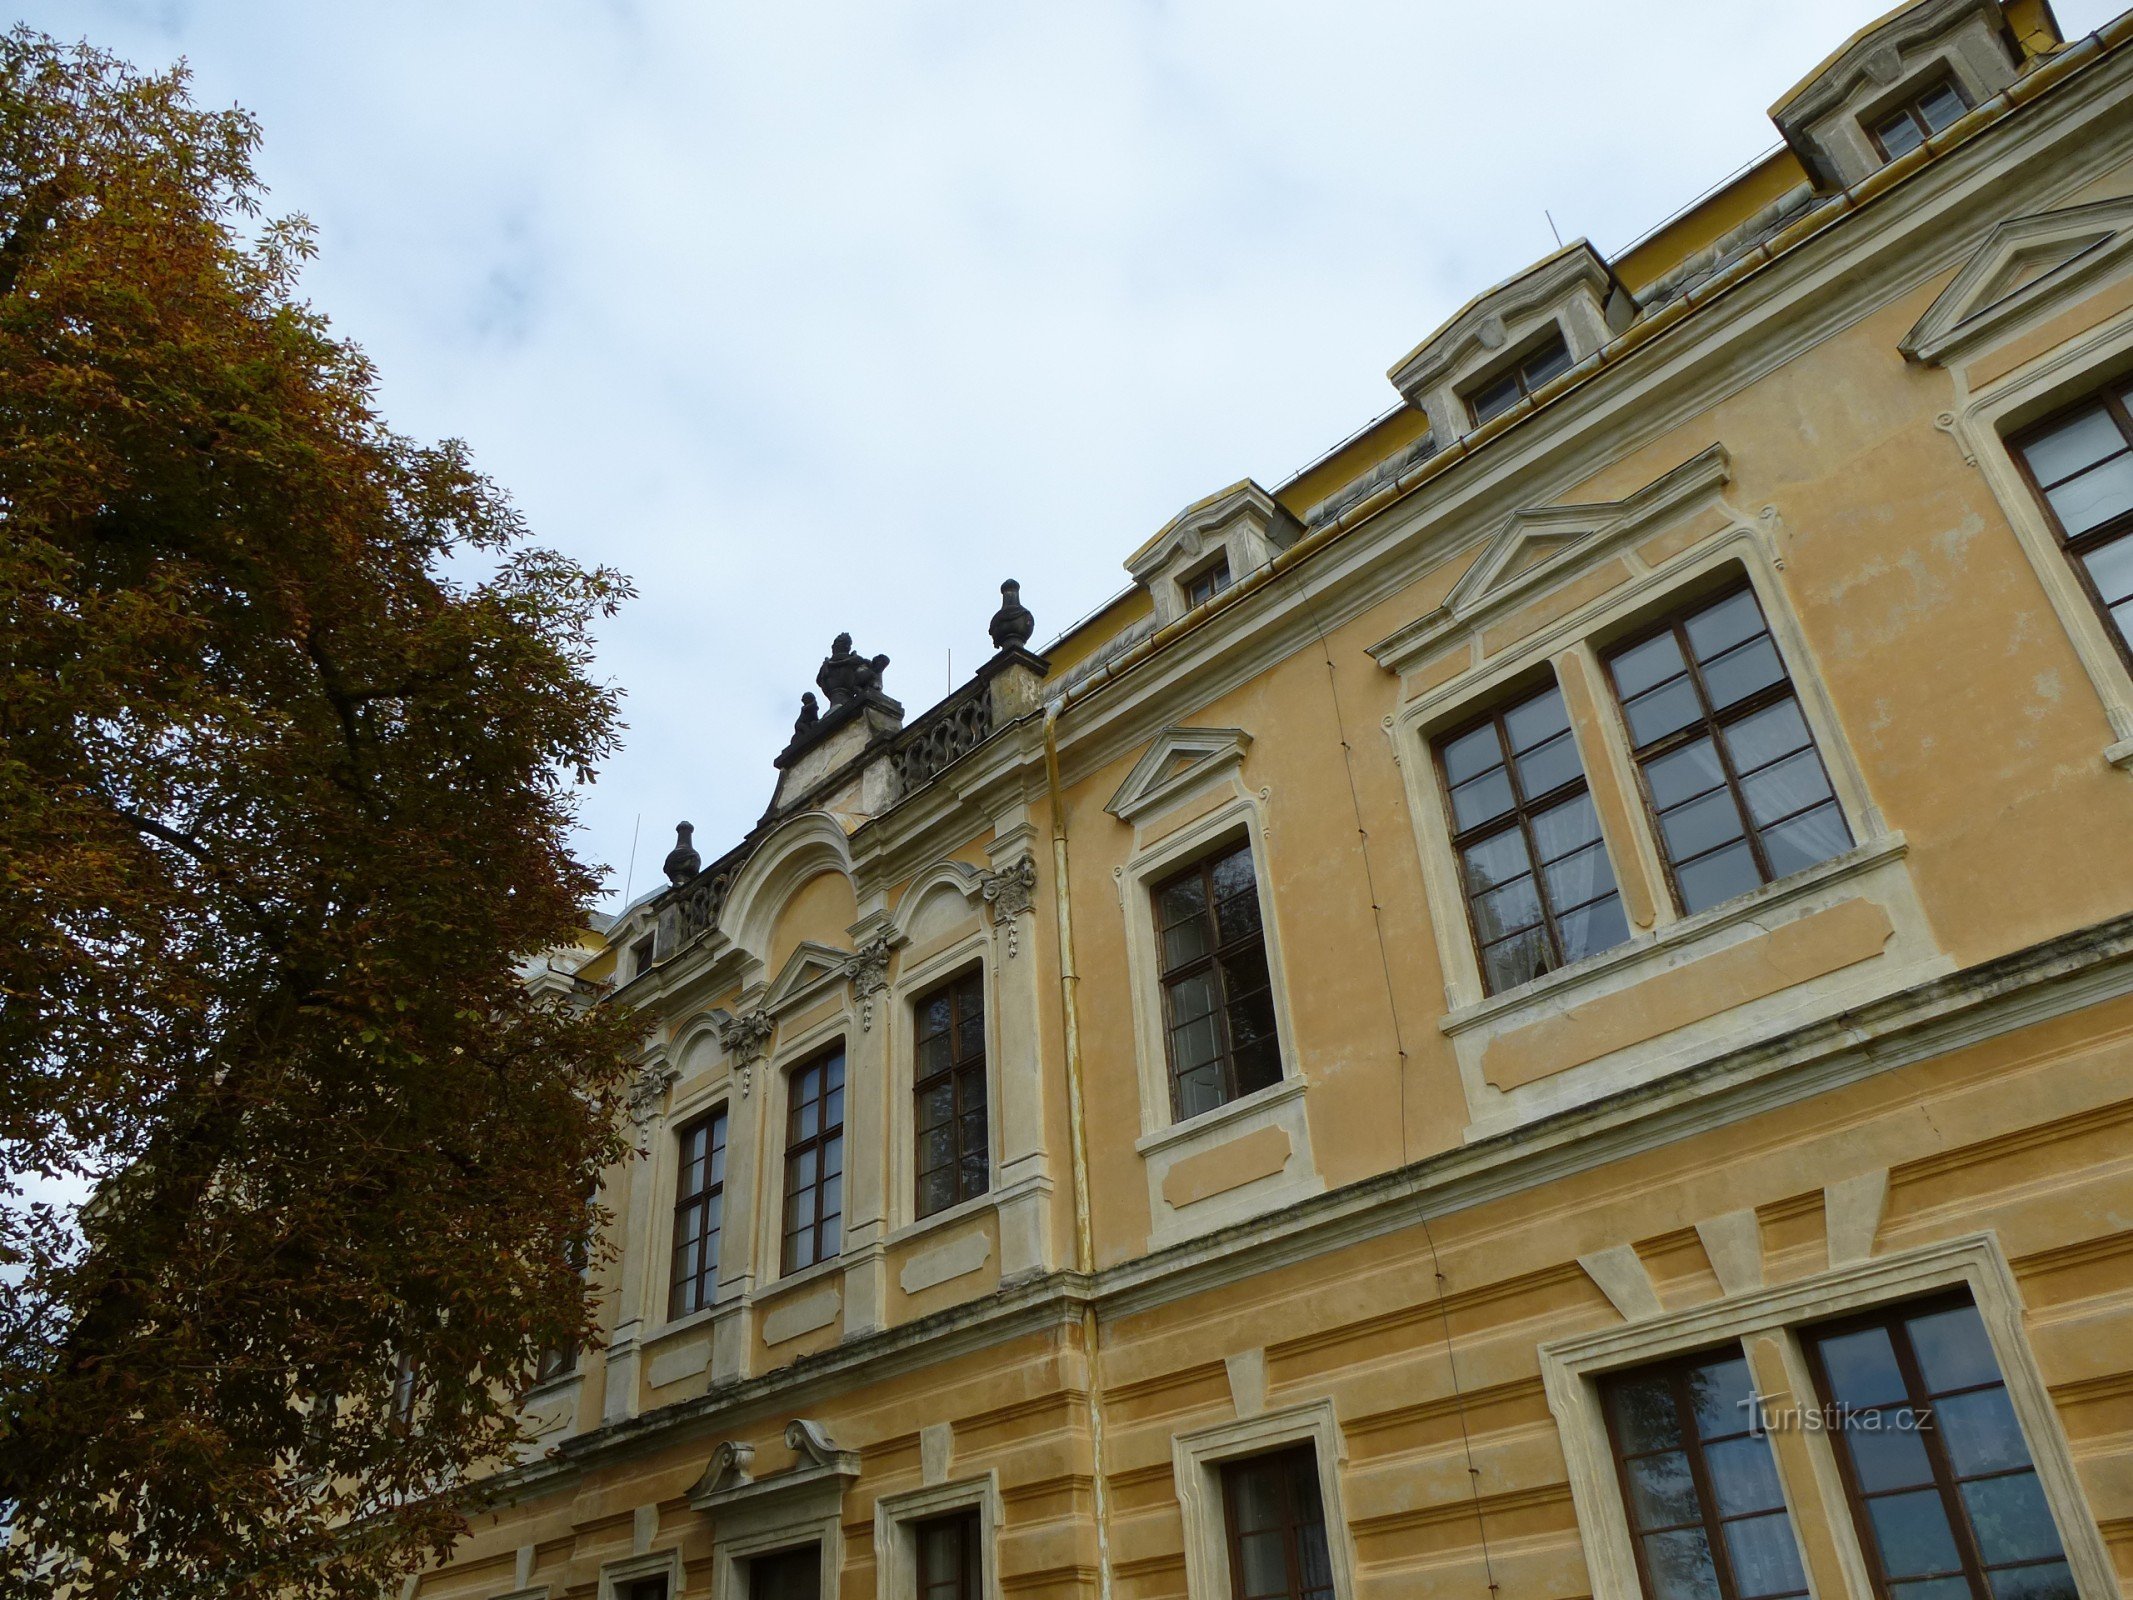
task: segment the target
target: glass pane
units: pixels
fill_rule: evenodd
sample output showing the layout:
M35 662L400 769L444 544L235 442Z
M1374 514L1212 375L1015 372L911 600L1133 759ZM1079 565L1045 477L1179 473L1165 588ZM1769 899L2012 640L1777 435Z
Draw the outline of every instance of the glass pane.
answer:
M1738 1356L1705 1364L1691 1371L1687 1381L1699 1436L1708 1439L1744 1432L1753 1424L1752 1404L1754 1397L1753 1381L1746 1359Z
M2077 1593L2068 1566L2063 1561L2017 1568L1989 1574L1994 1600L2076 1600ZM1941 1600L1937 1595L1929 1600Z
M1442 760L1448 783L1456 785L1501 764L1502 752L1497 732L1493 725L1485 725L1451 740L1442 747Z
M1504 713L1504 722L1513 753L1523 753L1568 730L1569 720L1560 691L1552 687Z
M1576 745L1570 734L1566 732L1517 758L1519 782L1528 799L1543 795L1582 776L1582 769Z
M952 1083L945 1080L918 1092L916 1106L916 1126L922 1131L935 1128L947 1122L953 1114L954 1104Z
M1218 938L1225 944L1256 934L1261 926L1259 901L1255 889L1247 878L1245 889L1217 904Z
M1169 1035L1172 1066L1178 1073L1184 1074L1215 1061L1220 1053L1219 1025L1211 1015L1173 1028Z
M1773 1515L1753 1517L1725 1525L1724 1535L1735 1586L1743 1600L1804 1591L1807 1586L1788 1518L1781 1512Z
M1782 1508L1783 1503L1769 1442L1765 1436L1744 1436L1705 1446L1706 1465L1718 1511L1723 1517Z
M1528 391L1536 388L1558 374L1570 368L1572 361L1565 342L1558 338L1528 359L1523 367Z
M1565 962L1576 961L1624 942L1630 935L1618 896L1611 895L1565 914L1560 920L1559 931Z
M2118 514L2133 508L2133 455L2122 455L2046 491L2046 497L2058 517L2065 535L2072 537L2098 526Z
M1663 809L1724 785L1724 776L1712 741L1705 737L1647 764L1645 770L1655 806Z
M1236 849L1214 862L1211 871L1216 896L1218 900L1251 893L1254 889L1255 879L1251 855L1248 849Z
M1241 1533L1237 1545L1242 1569L1243 1591L1247 1597L1280 1596L1288 1594L1287 1559L1281 1534L1276 1530Z
M1517 376L1514 372L1475 392L1471 401L1476 423L1485 422L1507 410L1519 399L1521 394Z
M1164 970L1170 970L1205 955L1210 947L1206 918L1196 917L1165 929L1162 935L1163 948L1162 955Z
M1921 1373L1929 1393L1936 1394L2000 1381L2000 1373L1979 1314L1973 1305L1966 1304L1946 1310L1907 1319L1906 1326Z
M817 1154L813 1147L796 1152L789 1160L787 1189L789 1193L796 1192L813 1184L816 1174Z
M1885 1571L1892 1579L1960 1571L1958 1551L1937 1491L1929 1489L1868 1500L1867 1507Z
M1848 1409L1862 1410L1905 1399L1905 1387L1887 1330L1879 1327L1872 1327L1821 1339L1818 1347L1834 1400Z
M1934 1418L1954 1470L1964 1477L2030 1466L2030 1458L2005 1389L1996 1386L1935 1401Z
M1677 863L1699 855L1729 841L1740 838L1744 831L1731 791L1721 790L1667 811L1661 817L1661 827L1669 858Z
M1931 1579L1892 1584L1889 1589L1891 1600L1977 1600L1966 1578L1951 1578Z
M1265 1460L1252 1460L1229 1468L1232 1514L1239 1532L1248 1532L1272 1528L1280 1521L1280 1497L1273 1463Z
M1485 947L1483 954L1483 965L1490 992L1497 993L1526 982L1552 969L1552 954L1542 929L1534 928Z
M1585 793L1534 815L1532 822L1535 843L1543 862L1553 861L1600 840L1600 830L1590 795Z
M1227 1013L1232 1039L1239 1045L1275 1036L1275 1023L1270 989L1264 989L1232 1002Z
M1670 1384L1662 1377L1639 1377L1614 1383L1609 1392L1610 1407L1623 1453L1632 1454L1678 1446L1681 1441L1679 1420Z
M1763 620L1751 591L1743 590L1684 620L1684 631L1688 634L1691 648L1700 662L1707 662L1763 632Z
M794 1139L811 1138L818 1132L821 1106L819 1099L805 1098L793 1107L791 1118L791 1134Z
M1451 790L1455 826L1461 831L1507 812L1514 802L1508 774L1500 768Z
M2127 448L2127 442L2106 409L2100 404L2061 422L2020 449L2038 483L2048 486Z
M954 1155L954 1130L952 1124L945 1123L922 1131L918 1136L916 1154L918 1170L922 1172L938 1171L950 1165Z
M920 1034L928 1037L945 1034L949 1029L951 1017L951 997L944 992L930 997L921 1004L918 1026Z
M1642 1542L1647 1570L1654 1592L1650 1600L1719 1600L1720 1592L1704 1529L1700 1527L1647 1536Z
M1984 1562L1991 1565L2057 1556L2062 1552L2038 1478L2034 1472L2021 1473L1972 1481L1961 1485L1961 1495Z
M944 1032L918 1041L914 1054L915 1075L921 1079L931 1077L945 1068L950 1062L950 1036Z
M1220 958L1218 963L1223 981L1223 990L1228 999L1234 1000L1266 988L1270 982L1263 947L1254 943Z
M843 1093L841 1084L830 1091L823 1103L822 1118L824 1130L833 1130L842 1127Z
M1710 855L1677 870L1676 876L1687 912L1691 914L1758 887L1761 881L1760 873L1745 842Z
M1741 789L1752 819L1761 826L1802 811L1832 796L1817 753L1806 749L1742 779Z
M2106 606L2115 605L2133 595L2133 536L2118 539L2086 553L2081 559Z
M1933 1477L1927 1454L1917 1428L1918 1417L1908 1406L1899 1406L1886 1409L1844 1413L1842 1427L1855 1472L1863 1491L1869 1493L1928 1484Z
M1669 630L1609 658L1609 667L1619 694L1625 701L1670 678L1681 675L1685 670L1685 664L1675 637Z
M1876 131L1883 146L1892 160L1920 146L1924 140L1924 136L1907 111L1883 123Z
M1812 740L1796 701L1788 698L1750 715L1724 729L1727 749L1737 773L1748 774L1794 752L1810 747Z
M1210 1062L1187 1072L1179 1073L1177 1079L1180 1118L1187 1119L1218 1107L1225 1102L1223 1079L1217 1063Z
M926 1216L955 1203L954 1172L945 1168L920 1172L917 1189L917 1211L920 1216Z
M1514 826L1467 847L1463 852L1468 893L1481 892L1527 874L1531 867L1523 833Z
M1714 708L1723 709L1757 691L1784 680L1785 672L1773 642L1766 636L1704 665L1705 684Z
M1282 1075L1276 1041L1270 1033L1260 1039L1238 1046L1233 1053L1233 1070L1239 1094L1248 1094L1279 1081Z
M1205 886L1200 874L1194 872L1162 889L1157 896L1158 921L1165 927L1196 917L1204 911L1206 903Z
M1943 84L1936 86L1920 98L1919 109L1927 128L1936 133L1945 128L1962 116L1967 109L1958 93L1950 85Z
M955 991L956 1007L959 1019L967 1023L981 1018L983 1009L983 983L974 978L958 984Z
M1634 744L1641 747L1700 720L1702 713L1693 689L1683 677L1627 703L1625 712Z
M1764 832L1762 841L1774 875L1783 877L1841 853L1851 842L1848 828L1837 806L1831 802Z
M841 1248L841 1213L826 1213L820 1229L820 1247L816 1259L827 1260L837 1255Z
M1516 931L1535 925L1541 920L1537 889L1529 876L1473 898L1475 925L1483 941L1490 942Z
M1216 978L1210 969L1169 981L1166 986L1170 1021L1174 1027L1211 1014L1219 1002Z
M1565 858L1546 869L1546 882L1552 905L1560 915L1613 891L1615 885L1609 862L1603 847L1595 844Z
M1660 1528L1701 1521L1703 1515L1687 1454L1681 1451L1672 1451L1630 1458L1624 1464L1635 1524L1641 1528Z

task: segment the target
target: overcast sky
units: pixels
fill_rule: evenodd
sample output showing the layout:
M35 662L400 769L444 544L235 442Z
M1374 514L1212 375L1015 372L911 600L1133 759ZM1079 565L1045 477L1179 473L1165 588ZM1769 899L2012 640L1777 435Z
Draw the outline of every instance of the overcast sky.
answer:
M863 4L698 0L30 0L23 19L156 66L187 57L200 99L257 113L274 208L312 217L323 253L306 279L314 301L380 365L385 413L403 432L465 438L548 544L631 573L642 593L604 632L601 669L626 690L627 748L585 798L583 844L619 902L640 816L632 889L641 894L686 816L707 859L736 841L768 803L775 754L835 632L893 658L886 684L914 716L981 660L1000 578L1019 577L1043 642L1123 586L1123 556L1191 500L1247 475L1271 486L1389 405L1384 369L1460 303L1554 247L1548 220L1610 253L1776 142L1764 108L1876 10L1882 0L1652 0L1632 8L1572 0L1138 0L872 0ZM2097 27L2120 0L2055 0L2070 37Z

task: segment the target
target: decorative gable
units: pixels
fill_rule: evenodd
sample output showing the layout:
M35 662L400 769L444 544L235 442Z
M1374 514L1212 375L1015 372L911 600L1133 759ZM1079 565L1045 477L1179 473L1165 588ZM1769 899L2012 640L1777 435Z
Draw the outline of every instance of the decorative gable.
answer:
M1713 499L1731 476L1725 447L1716 444L1620 501L1521 508L1508 517L1440 606L1370 647L1370 654L1389 671L1401 672L1436 653L1441 646L1585 568L1611 550Z
M1158 628L1178 619L1189 609L1187 586L1190 578L1223 561L1232 582L1265 565L1302 532L1295 519L1255 482L1247 478L1186 508L1125 562L1134 579L1152 593Z
M1561 336L1573 364L1593 354L1635 314L1635 304L1595 249L1582 238L1473 300L1388 371L1388 377L1407 400L1429 416L1432 437L1439 446L1473 430L1473 425L1464 396L1528 356L1555 337Z
M1885 162L1869 131L1884 116L1938 82L1952 83L1971 107L1982 105L2014 81L2020 69L2007 44L2006 23L1998 0L1921 0L1893 11L1858 32L1770 109L1771 120L1821 187L1838 188L1854 184Z
M763 1008L771 1012L781 1012L815 999L832 985L845 977L852 960L852 953L810 941L802 941L789 957L767 990Z
M1236 770L1251 742L1251 735L1237 728L1194 728L1173 726L1160 732L1106 805L1106 812L1131 823Z
M2041 311L2125 270L2133 251L2133 198L2121 197L2001 222L1900 343L1899 348L1912 360L1939 365L1986 345Z

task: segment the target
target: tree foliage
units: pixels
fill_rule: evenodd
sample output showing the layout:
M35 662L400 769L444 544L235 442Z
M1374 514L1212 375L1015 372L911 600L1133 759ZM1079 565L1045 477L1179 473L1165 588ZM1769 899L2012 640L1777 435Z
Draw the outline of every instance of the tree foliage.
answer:
M419 446L379 418L373 369L296 292L311 236L302 221L264 221L251 118L195 106L182 69L157 76L20 29L0 42L0 1503L13 1525L0 1557L0 1595L364 1595L451 1539L469 1477L515 1442L514 1404L542 1352L586 1333L587 1192L619 1151L613 1103L629 1048L618 1018L532 997L519 964L573 936L597 884L567 850L575 787L615 745L615 696L590 679L590 627L628 594L624 580L529 545L518 513L457 445ZM78 1220L34 1197L71 1181L94 1193ZM413 1416L396 1405L396 1373L413 1370Z

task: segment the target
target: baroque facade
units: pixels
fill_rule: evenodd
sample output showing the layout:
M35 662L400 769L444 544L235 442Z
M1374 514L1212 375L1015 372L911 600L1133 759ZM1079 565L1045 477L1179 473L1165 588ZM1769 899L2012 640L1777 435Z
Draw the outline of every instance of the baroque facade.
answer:
M2066 42L2044 0L1919 0L1862 29L1772 109L1782 147L1613 260L1578 241L1477 298L1390 369L1403 403L1286 484L1239 483L1188 508L1127 559L1131 588L1043 650L1012 585L992 623L997 655L942 703L907 721L875 658L839 638L777 764L772 806L741 845L707 860L683 829L663 887L533 980L644 1018L633 1158L608 1177L618 1255L597 1270L605 1344L556 1360L524 1400L538 1439L495 1479L453 1562L410 1583L425 1600L1068 1600L1361 1600L1420 1593L1477 1600L2116 1600L2133 1569L2133 46L2133 15Z

